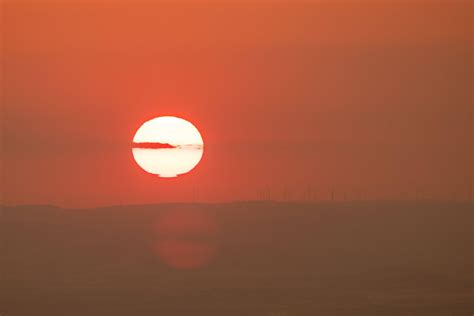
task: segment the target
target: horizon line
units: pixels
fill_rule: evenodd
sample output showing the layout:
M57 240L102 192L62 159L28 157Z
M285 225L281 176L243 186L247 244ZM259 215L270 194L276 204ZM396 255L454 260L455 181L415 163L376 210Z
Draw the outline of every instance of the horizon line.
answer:
M117 204L111 204L94 206L78 207L70 207L53 204L30 203L18 204L6 204L0 203L0 215L1 213L1 209L5 207L47 207L63 209L93 209L118 207L141 206L177 205L193 204L198 205L208 205L252 203L292 204L347 204L370 203L449 203L474 203L474 198L468 199L367 199L345 200L272 200L258 199L223 201L219 202L205 201L193 201L183 202L175 201L165 202L143 203Z

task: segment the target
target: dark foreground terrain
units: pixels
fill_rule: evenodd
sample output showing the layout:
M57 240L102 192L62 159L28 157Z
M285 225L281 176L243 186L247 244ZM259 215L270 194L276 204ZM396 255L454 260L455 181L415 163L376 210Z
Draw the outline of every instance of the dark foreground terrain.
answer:
M184 205L126 206L81 210L62 209L44 206L3 207L1 212L0 311L1 316L43 315L54 316L96 315L101 316L140 315L220 315L296 316L301 315L441 315L450 316L474 314L473 277L473 203L398 202L370 202L301 204L293 203L249 202L245 203Z

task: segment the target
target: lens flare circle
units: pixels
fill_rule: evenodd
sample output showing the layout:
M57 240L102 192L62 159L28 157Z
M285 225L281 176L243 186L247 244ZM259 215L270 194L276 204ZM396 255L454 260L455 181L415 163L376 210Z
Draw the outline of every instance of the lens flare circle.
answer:
M188 206L177 206L169 209L159 215L154 223L155 242L153 244L153 250L158 256L162 262L171 267L177 269L197 269L208 265L212 263L216 256L219 248L219 230L217 220L211 212L187 205Z

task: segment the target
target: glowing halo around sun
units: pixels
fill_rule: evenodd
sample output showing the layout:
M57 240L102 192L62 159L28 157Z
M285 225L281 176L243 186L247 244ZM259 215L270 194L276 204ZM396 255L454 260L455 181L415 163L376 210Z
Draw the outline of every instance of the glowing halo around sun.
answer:
M146 172L166 178L176 177L189 172L199 163L202 157L204 144L202 137L198 129L191 123L181 118L170 116L163 116L149 120L142 124L135 134L133 140L132 153L137 164Z

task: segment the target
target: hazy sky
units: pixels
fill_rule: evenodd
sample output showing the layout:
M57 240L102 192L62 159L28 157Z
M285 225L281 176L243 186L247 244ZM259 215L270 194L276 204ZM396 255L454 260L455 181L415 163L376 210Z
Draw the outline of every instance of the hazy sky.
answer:
M340 199L343 194L373 198L412 198L417 194L432 198L465 197L472 189L473 165L473 98L472 3L468 1L339 1L143 1L8 1L2 1L2 117L2 199L4 203L44 203L68 206L87 206L124 203L148 203L172 200L188 201L193 198L210 201L259 198L267 190L272 198L301 198L309 186L319 198L327 198L333 190ZM175 115L188 119L200 129L205 143L204 157L197 169L182 178L164 180L145 173L132 161L131 146L133 135L142 122L158 115Z

